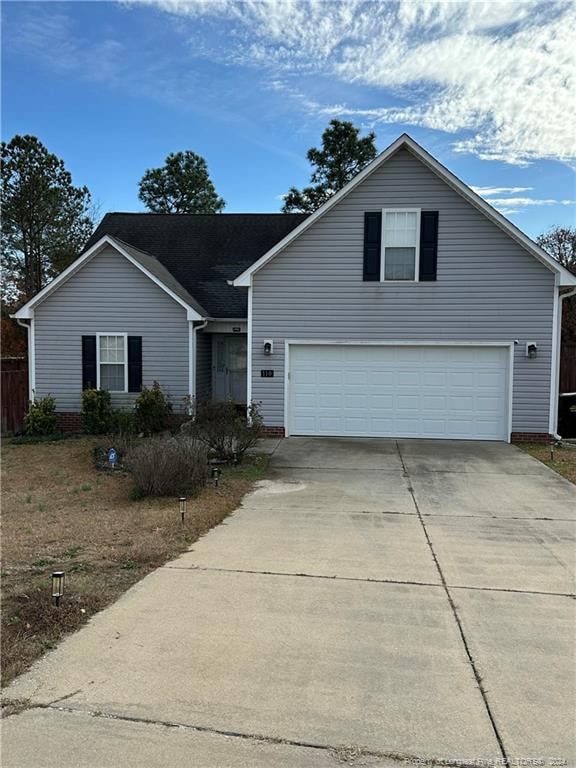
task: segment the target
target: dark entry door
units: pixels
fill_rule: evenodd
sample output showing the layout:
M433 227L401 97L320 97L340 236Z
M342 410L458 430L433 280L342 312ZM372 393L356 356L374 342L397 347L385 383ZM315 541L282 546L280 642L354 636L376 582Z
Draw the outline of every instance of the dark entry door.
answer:
M214 334L213 339L213 400L230 400L236 403L246 403L247 389L247 340L245 335L239 336L229 336Z

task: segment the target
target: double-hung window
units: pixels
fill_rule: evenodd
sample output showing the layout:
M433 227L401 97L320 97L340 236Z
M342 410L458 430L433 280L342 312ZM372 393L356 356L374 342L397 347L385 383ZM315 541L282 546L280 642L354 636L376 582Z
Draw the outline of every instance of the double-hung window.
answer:
M419 209L384 209L382 217L382 244L381 281L417 281L419 272L420 211Z
M97 334L97 367L98 389L107 390L111 392L128 392L128 386L127 334Z

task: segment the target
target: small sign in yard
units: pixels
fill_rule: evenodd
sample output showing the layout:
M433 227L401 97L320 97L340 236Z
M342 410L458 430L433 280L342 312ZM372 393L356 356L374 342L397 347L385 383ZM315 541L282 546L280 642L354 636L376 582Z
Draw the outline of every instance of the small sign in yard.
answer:
M108 461L111 467L114 468L116 464L117 460L117 452L114 448L110 448L108 451L107 455Z

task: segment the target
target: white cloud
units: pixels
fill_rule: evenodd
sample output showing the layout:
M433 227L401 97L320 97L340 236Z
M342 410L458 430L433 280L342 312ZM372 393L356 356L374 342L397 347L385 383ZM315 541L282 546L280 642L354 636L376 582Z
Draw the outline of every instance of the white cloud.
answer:
M66 14L48 12L47 8L35 9L31 6L30 10L10 32L5 44L15 50L19 50L42 59L60 72L69 72L82 69L86 74L88 80L112 82L120 77L123 68L124 48L121 42L111 37L105 38L87 48L74 32L70 19Z
M547 206L572 206L576 205L576 200L566 199L541 198L527 197L513 197L516 193L533 191L533 187L493 187L471 186L471 189L481 196L491 205L505 215L516 214L527 208ZM507 195L504 197L499 197L496 195Z
M478 194L484 197L488 197L492 195L505 194L513 194L521 192L532 191L534 187L493 187L475 186L471 186L471 189Z
M576 5L565 0L521 0L493 1L401 0L397 2L366 2L358 0L138 0L194 21L190 33L194 40L206 30L203 25L215 21L226 26L226 35L210 53L213 57L259 67L278 81L308 74L329 76L342 83L370 87L375 106L358 108L355 104L322 105L312 98L301 98L304 109L323 115L361 117L373 123L418 125L458 135L453 144L456 151L521 165L540 158L551 158L570 163L576 154L576 133L573 126L573 108L576 83L576 47L572 38L576 22ZM381 106L393 100L396 106Z

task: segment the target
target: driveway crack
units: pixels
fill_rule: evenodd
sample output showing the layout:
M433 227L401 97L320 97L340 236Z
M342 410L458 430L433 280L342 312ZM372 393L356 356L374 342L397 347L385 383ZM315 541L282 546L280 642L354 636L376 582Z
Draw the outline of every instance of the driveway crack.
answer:
M348 762L348 758L365 757L397 761L401 764L407 762L416 762L420 765L434 767L440 764L448 768L474 768L475 762L442 759L440 763L434 757L422 757L412 754L395 751L385 751L375 750L354 746L333 745L329 744L270 735L218 728L213 726L142 717L134 715L124 714L52 704L41 704L34 707L39 709L52 710L64 713L97 717L110 720L194 731L264 743L311 749L326 752L341 762Z
M403 475L408 481L408 489L411 495L415 509L421 525L442 585L446 595L463 644L468 660L470 664L497 742L506 766L510 763L493 713L484 687L482 678L470 649L464 629L441 566L421 512L410 479L409 473L400 450L398 442L396 440L396 449L403 468Z

